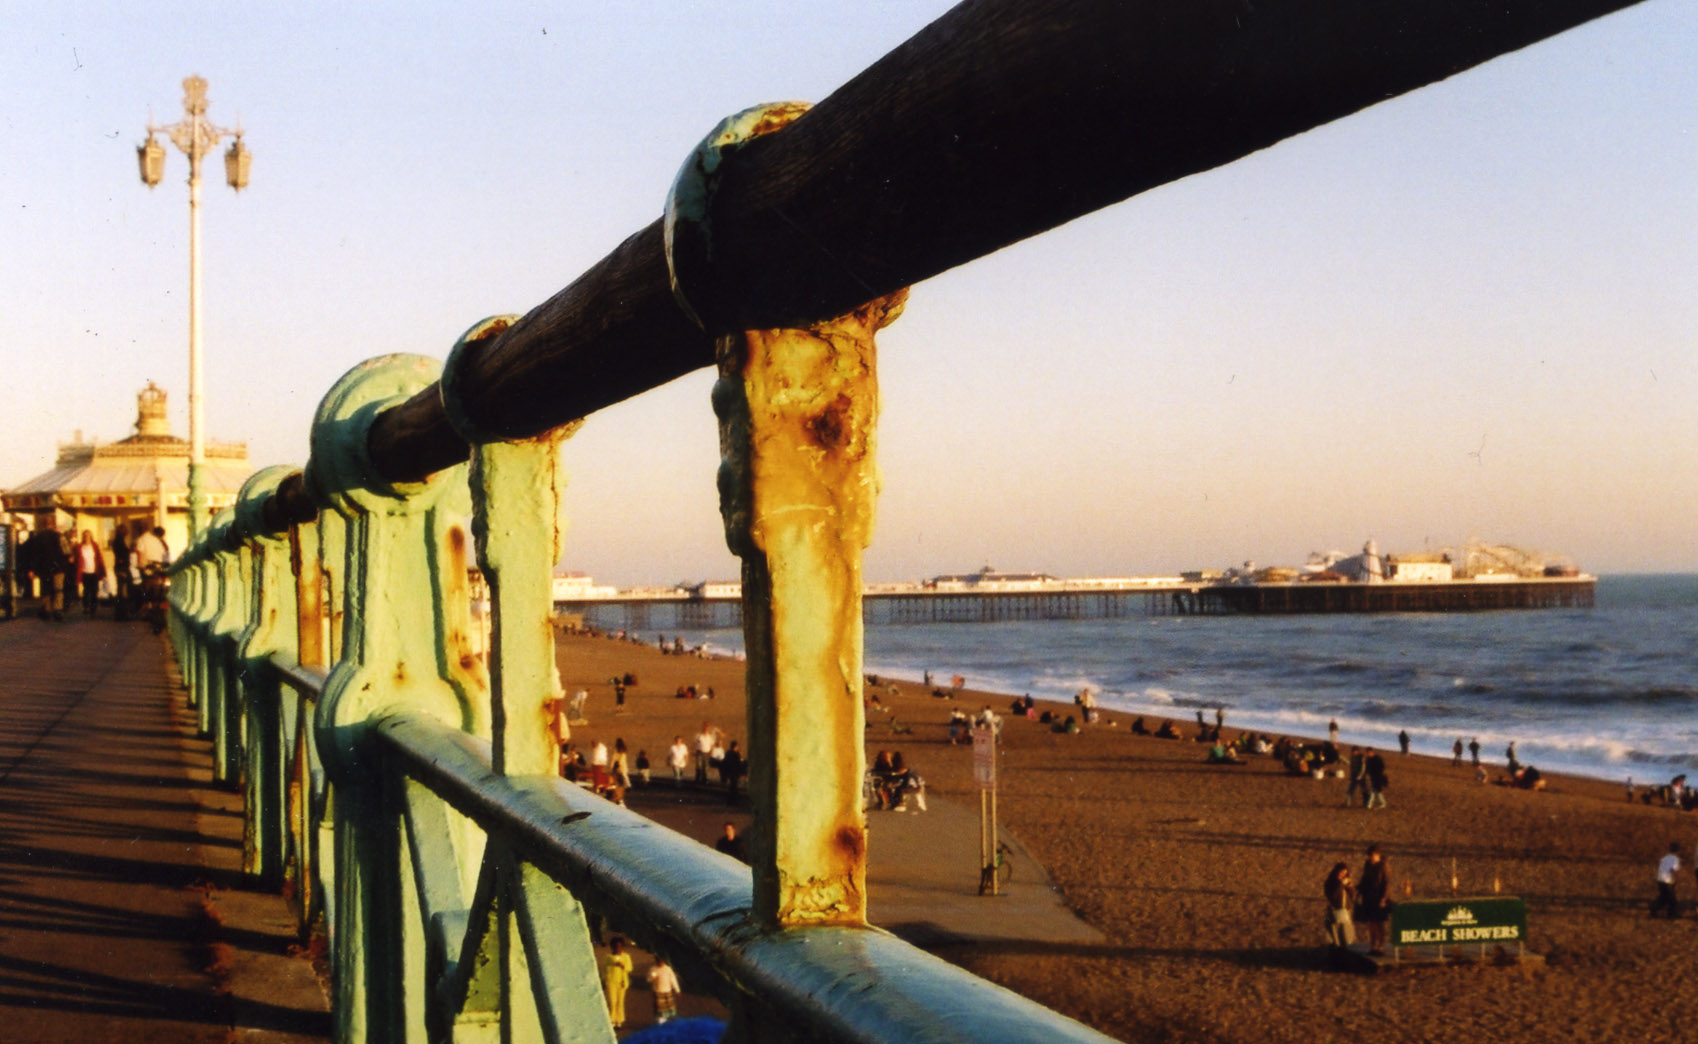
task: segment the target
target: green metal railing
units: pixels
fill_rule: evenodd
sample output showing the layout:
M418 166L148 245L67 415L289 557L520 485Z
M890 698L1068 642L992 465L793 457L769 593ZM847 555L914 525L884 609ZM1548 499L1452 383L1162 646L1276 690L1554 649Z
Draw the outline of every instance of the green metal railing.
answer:
M726 120L687 161L660 220L530 314L481 321L439 363L420 356L387 356L355 366L319 404L306 468L262 470L175 565L170 632L201 730L212 738L216 778L245 789L245 869L294 896L304 926L329 940L337 1040L611 1041L585 910L680 964L688 980L725 1001L736 1041L1088 1041L1100 1035L866 926L859 557L871 533L876 332L900 314L908 284L1142 190L1222 162L1621 6L1625 0L1317 0L1249 5L1208 0L990 0L962 5L816 106L768 105ZM559 753L544 723L557 696L549 580L558 557L559 446L587 413L713 364L727 543L742 558L753 825L748 868L554 778ZM486 650L469 611L474 570L489 588L492 623Z

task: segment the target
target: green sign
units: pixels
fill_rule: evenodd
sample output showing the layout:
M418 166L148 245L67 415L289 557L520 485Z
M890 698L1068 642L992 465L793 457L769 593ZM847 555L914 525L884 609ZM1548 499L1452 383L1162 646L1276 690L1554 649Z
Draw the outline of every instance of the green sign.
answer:
M1481 944L1524 943L1526 936L1526 904L1522 899L1511 897L1486 897L1427 901L1402 901L1393 905L1390 929L1390 941L1393 946L1441 946L1463 944Z

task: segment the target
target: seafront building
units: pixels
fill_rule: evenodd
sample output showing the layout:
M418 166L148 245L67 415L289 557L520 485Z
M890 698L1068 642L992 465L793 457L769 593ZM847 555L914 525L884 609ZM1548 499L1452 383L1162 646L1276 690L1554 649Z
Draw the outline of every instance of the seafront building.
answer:
M84 442L80 431L70 444L60 444L54 467L0 493L0 502L18 527L35 528L46 515L52 515L63 533L90 531L104 548L122 526L130 539L155 526L165 527L167 544L174 554L187 546L189 441L172 435L166 413L167 393L151 381L139 392L134 434L113 443ZM243 483L252 472L246 443L208 443L205 449L205 483L208 518L234 504Z

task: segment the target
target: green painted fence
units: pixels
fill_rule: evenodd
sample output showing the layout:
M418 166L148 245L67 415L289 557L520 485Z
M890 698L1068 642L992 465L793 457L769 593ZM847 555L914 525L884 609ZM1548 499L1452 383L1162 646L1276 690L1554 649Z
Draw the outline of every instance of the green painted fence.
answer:
M200 728L212 740L216 778L244 789L246 871L294 897L305 930L329 942L338 1042L613 1040L596 975L587 911L678 962L692 986L715 992L731 1010L730 1041L1080 1042L1106 1038L865 925L860 556L872 528L877 331L901 314L908 284L1146 189L1221 163L1620 7L1629 0L1319 0L1251 5L1184 0L985 0L962 5L817 105L761 106L727 120L688 158L659 220L532 313L480 321L438 361L394 355L359 364L326 393L313 420L308 464L259 472L174 566L170 633ZM722 508L728 546L742 558L754 826L748 868L557 780L546 710L558 694L548 588L559 549L559 445L587 414L709 364L718 368ZM488 640L470 614L474 574L491 595Z

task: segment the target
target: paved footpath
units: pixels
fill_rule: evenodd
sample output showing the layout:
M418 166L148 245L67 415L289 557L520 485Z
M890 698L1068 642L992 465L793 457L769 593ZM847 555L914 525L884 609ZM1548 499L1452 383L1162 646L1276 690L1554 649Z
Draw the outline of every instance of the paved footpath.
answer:
M297 936L282 899L252 889L241 876L240 796L211 784L209 744L195 737L164 643L141 624L74 618L55 624L28 617L0 624L0 1042L287 1042L328 1040L326 999L308 961L293 954Z

